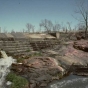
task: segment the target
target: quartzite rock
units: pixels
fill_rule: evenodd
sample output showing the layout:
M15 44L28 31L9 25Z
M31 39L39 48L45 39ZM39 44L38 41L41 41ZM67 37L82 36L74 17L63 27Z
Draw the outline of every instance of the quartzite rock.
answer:
M88 40L82 40L74 42L74 46L73 44L74 48L88 52Z
M53 78L56 78L57 79L58 74L60 74L65 70L61 67L60 67L54 58L46 57L35 57L37 58L25 59L23 62L23 64L12 64L12 70L13 70L21 75L25 77L29 80L30 86L30 88L33 88L37 86L42 86L40 87L45 86L49 83L49 82L53 80ZM59 80L59 77L58 78Z

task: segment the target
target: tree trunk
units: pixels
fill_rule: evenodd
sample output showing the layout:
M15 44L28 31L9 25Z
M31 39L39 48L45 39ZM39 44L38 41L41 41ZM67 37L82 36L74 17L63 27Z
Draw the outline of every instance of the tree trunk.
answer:
M85 38L87 38L87 25L88 27L87 22L87 15L86 17L86 21L85 19L86 24L85 33Z

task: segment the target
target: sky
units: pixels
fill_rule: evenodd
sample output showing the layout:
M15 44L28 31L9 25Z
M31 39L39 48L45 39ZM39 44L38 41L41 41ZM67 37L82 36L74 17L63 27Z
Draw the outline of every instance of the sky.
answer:
M71 27L74 28L76 24L77 26L78 21L74 18L75 14L74 12L76 9L76 4L75 0L0 0L0 23L1 31L7 30L7 32L9 32L13 30L16 31L20 31L27 30L26 25L28 23L30 23L35 26L35 30L38 31L39 29L39 24L40 24L42 20L46 19L50 20L54 23L56 22L64 26L67 26L67 22L70 22L71 23Z

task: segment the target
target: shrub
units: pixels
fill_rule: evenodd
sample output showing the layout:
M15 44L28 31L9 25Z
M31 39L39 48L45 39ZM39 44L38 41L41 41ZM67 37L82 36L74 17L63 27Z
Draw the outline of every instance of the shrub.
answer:
M26 52L30 52L32 50L29 49L27 50L26 51Z
M36 52L31 54L30 53L30 57L38 56L42 56L42 53L40 52Z
M7 80L12 82L11 87L12 88L24 88L27 84L28 86L28 81L24 78L15 74L15 73L10 72L7 76L6 79Z
M41 56L42 55L41 52L37 52L37 53L32 54L35 56Z
M23 58L18 58L17 61L19 63L20 63L25 59Z

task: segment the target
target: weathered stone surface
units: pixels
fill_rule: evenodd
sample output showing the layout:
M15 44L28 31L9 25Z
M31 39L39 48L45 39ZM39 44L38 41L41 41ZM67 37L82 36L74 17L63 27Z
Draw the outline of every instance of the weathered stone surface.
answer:
M77 49L73 47L73 44L69 44L69 45L65 47L66 46L63 47L59 50L58 51L59 55L55 56L55 58L59 61L62 66L62 67L67 68L69 67L67 66L72 64L72 63L84 65L87 65L88 61L88 52L85 52ZM62 52L61 54L59 53Z
M81 32L77 33L76 32L76 36L77 40L80 40L85 38L85 34Z
M72 63L84 65L87 65L88 61L88 52L85 52L81 50L79 50L73 47L74 43L73 41L69 41L69 42L64 43L66 44L56 46L56 48L52 49L51 50L55 52L57 52L57 54L53 56L56 60L57 58L58 63L63 67L66 69L68 69L70 64L71 66L72 64ZM43 53L44 53L48 55L52 55L46 51L49 51L47 50L49 49L45 50L45 53L43 49ZM80 41L81 41L81 40L80 39ZM85 40L84 39L84 41L85 41ZM60 47L59 48L59 46L60 46ZM47 53L48 53L49 54L47 54Z
M62 73L64 70L63 68L59 66L57 62L54 58L46 57L38 57L34 58L26 59L23 61L23 64L12 64L12 70L21 75L27 78L28 79L30 84L30 88L34 88L38 86L39 88L39 86L42 87L46 86L49 82L53 80L53 78L59 79L59 76L58 75Z
M50 82L55 79L59 79L60 74L59 76L57 75L61 73L65 70L63 69L67 69L71 68L68 66L70 66L74 63L78 65L87 65L88 63L88 52L85 52L81 50L79 50L73 47L74 43L75 42L70 41L72 42L68 42L62 45L57 46L51 49L52 52L48 52L48 49L44 51L43 50L43 54L45 54L45 56L48 56L53 54L54 55L53 57L55 58L47 57L37 57L26 59L25 58L22 62L22 64L16 64L12 65L12 69L19 74L28 79L30 84L30 88L37 88L35 87L41 88L45 86ZM80 40L81 42L86 40ZM85 45L87 45L86 43ZM59 62L59 66L58 64ZM53 52L55 53L52 53Z
M82 40L74 42L74 46L73 44L74 48L88 52L88 40Z

